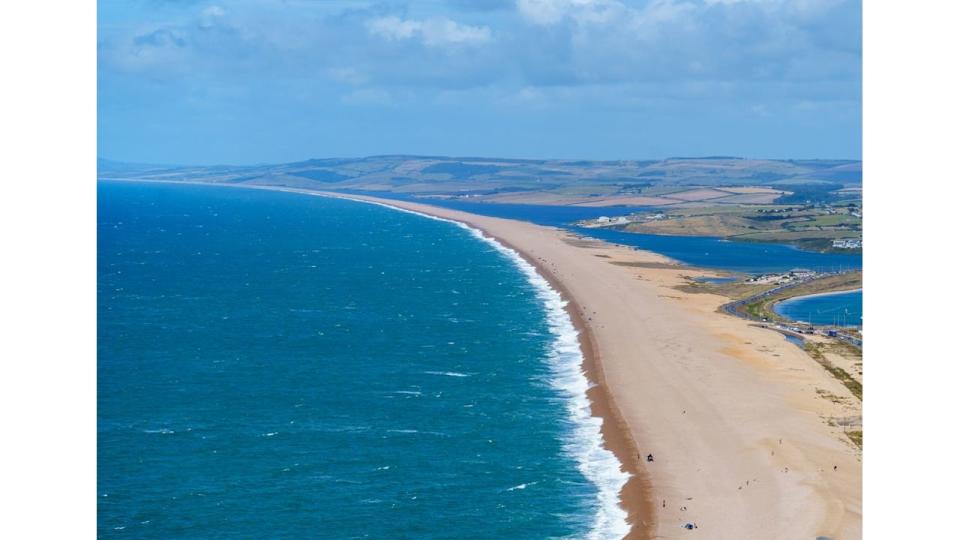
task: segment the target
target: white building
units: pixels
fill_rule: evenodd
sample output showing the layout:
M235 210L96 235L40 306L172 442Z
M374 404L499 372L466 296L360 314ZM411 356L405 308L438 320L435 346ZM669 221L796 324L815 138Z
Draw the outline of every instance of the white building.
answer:
M845 249L857 249L862 248L862 239L835 239L832 244L834 248Z

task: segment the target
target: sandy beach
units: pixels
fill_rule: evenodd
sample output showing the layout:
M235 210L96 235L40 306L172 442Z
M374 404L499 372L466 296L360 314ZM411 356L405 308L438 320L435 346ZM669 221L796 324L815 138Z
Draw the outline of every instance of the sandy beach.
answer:
M604 418L604 440L632 476L620 495L633 525L628 538L798 539L822 537L850 539L861 537L861 454L832 420L860 416L860 402L808 355L777 333L715 311L726 300L718 296L680 292L674 288L688 278L710 274L681 266L656 254L577 237L564 231L523 222L481 216L415 203L356 196L350 196L467 223L514 249L532 263L569 301L568 309L579 329L589 377L597 384L590 392L595 414ZM694 531L683 528L686 523L696 523Z
M717 311L728 299L715 295L684 292L675 288L692 278L712 276L713 272L683 266L659 254L584 238L559 229L524 222L483 216L418 203L275 186L221 186L284 191L368 201L458 221L475 228L521 254L566 298L568 311L579 331L587 375L595 385L589 392L594 415L603 418L603 441L632 476L620 494L632 528L628 539L677 538L744 539L853 539L861 537L861 453L838 426L861 415L861 404L848 389L807 354L778 333Z

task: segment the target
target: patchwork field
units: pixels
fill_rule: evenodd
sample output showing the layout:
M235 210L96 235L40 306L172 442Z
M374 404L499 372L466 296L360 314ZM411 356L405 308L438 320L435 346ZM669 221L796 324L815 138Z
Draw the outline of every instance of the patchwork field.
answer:
M862 219L861 162L844 160L765 160L730 158L677 158L655 161L595 161L433 157L429 156L378 156L365 158L317 159L285 164L246 166L190 167L120 163L99 160L99 178L250 184L396 195L426 199L462 199L493 204L522 204L610 208L610 216L623 216L618 207L649 208L649 212L628 216L628 225L619 220L615 225L628 232L674 235L710 235L750 241L790 242L811 250L860 249L834 246L834 240L860 240Z
M792 206L780 205L765 205L761 206L735 205L692 208L662 209L655 213L647 213L631 216L628 223L619 227L624 231L651 234L702 236L718 236L744 241L791 243L804 248L821 251L857 251L861 248L842 248L834 246L834 240L860 240L862 236L862 207L850 203L836 204Z

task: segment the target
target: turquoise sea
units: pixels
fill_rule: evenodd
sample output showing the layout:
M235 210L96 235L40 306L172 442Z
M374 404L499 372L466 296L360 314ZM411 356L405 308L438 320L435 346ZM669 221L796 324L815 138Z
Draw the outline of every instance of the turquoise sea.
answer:
M514 254L453 223L367 204L295 194L215 187L102 182L98 187L98 533L103 538L618 538L625 532L624 514L617 505L617 492L626 479L614 457L600 446L599 419L590 418L576 335L557 294Z

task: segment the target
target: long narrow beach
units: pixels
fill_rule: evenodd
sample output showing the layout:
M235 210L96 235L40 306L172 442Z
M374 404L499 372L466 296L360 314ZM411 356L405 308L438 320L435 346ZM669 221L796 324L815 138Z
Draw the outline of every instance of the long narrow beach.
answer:
M861 466L859 452L828 419L859 414L859 407L846 400L826 400L821 392L844 397L849 392L810 357L778 334L716 312L724 298L678 291L673 287L702 272L680 266L656 254L581 238L557 229L408 202L351 195L347 198L379 203L466 223L521 253L568 300L568 311L579 330L587 374L596 385L590 391L594 414L604 418L604 441L632 476L620 494L632 528L627 538L853 538L861 537Z
M483 216L411 202L273 186L222 186L282 191L366 201L456 221L475 228L515 251L534 266L567 301L567 309L578 330L586 374L594 385L588 393L594 415L603 419L603 441L631 476L619 495L630 525L629 539L676 538L742 539L747 538L861 538L861 454L834 420L860 417L859 401L811 357L777 333L717 312L725 297L684 292L674 287L711 273L682 266L661 255L578 236L562 230L519 221Z

